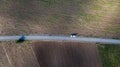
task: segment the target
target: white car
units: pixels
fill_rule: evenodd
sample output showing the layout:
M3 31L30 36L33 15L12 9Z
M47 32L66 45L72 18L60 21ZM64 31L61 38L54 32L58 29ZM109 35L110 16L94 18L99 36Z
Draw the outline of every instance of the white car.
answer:
M76 35L70 35L70 37L76 37Z
M71 37L76 37L77 35L77 33L74 33L69 36Z

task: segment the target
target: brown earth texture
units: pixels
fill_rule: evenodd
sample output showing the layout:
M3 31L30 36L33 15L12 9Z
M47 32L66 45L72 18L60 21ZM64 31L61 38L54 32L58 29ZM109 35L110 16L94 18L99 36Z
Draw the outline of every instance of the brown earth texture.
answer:
M34 42L36 43L32 43L34 44L32 45L34 49L36 55L39 63L41 67L101 67L101 64L98 51L96 47L96 44L90 43L91 44L87 43L88 44L84 43L68 42Z

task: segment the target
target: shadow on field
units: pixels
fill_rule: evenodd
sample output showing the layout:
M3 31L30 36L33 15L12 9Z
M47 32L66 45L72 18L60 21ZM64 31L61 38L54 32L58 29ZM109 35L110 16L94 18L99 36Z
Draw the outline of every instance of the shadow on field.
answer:
M15 42L18 43L23 43L25 40L25 36L23 35Z

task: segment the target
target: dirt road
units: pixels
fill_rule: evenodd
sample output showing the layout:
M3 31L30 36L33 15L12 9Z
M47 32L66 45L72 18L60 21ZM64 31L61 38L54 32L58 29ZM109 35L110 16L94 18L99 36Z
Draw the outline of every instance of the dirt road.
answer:
M99 56L98 51L95 44L78 43L72 42L36 42L34 43L33 44L33 48L37 57L39 63L41 67L101 67L100 59Z

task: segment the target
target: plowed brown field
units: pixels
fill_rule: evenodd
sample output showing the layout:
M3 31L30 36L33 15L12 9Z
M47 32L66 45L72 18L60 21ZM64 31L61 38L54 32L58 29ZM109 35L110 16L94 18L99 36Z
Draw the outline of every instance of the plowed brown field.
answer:
M101 67L99 56L98 51L95 44L91 43L91 44L82 43L68 42L35 42L33 45L34 50L37 57L39 63L41 67Z

